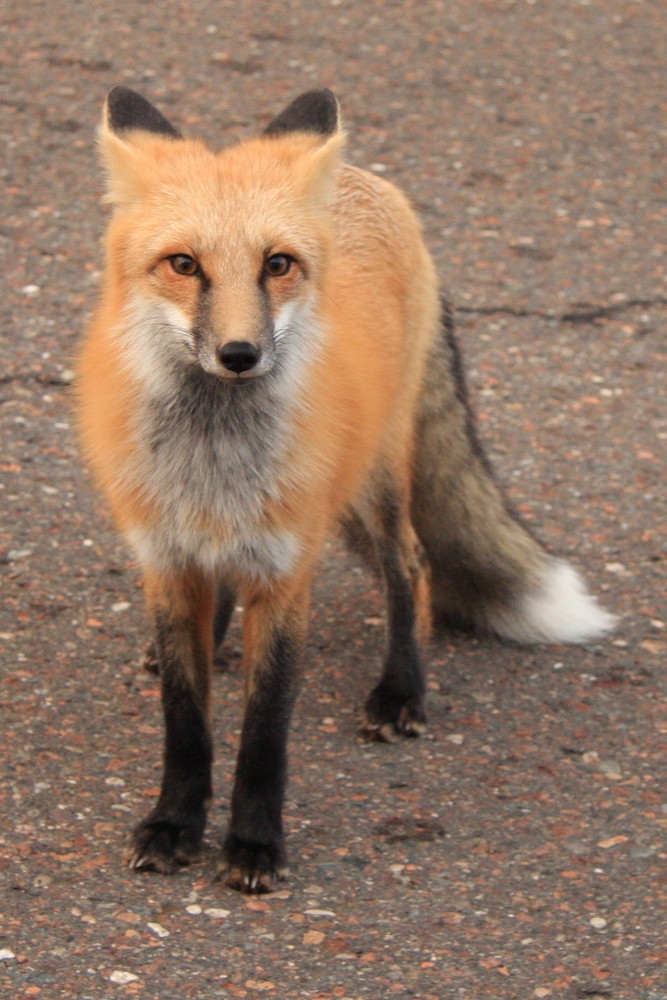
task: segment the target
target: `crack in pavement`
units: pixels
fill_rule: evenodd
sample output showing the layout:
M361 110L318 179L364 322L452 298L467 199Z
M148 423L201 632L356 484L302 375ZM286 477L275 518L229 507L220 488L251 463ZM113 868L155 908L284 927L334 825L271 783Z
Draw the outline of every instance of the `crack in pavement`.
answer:
M637 307L657 307L667 305L667 296L658 295L649 297L636 297L625 299L619 302L605 305L589 303L575 303L565 311L559 311L544 309L515 307L510 305L480 306L454 306L454 314L478 315L482 316L505 315L522 318L531 317L566 323L591 323Z

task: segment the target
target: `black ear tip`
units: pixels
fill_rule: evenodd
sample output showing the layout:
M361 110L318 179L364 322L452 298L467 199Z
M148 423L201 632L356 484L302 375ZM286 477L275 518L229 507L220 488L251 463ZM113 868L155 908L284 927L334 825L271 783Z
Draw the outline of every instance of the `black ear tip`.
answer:
M339 103L333 91L327 88L316 91L312 91L328 114L335 130L338 126L340 117Z
M320 88L305 92L302 97L312 96L312 98L316 99L327 105L331 110L338 114L338 101L333 91L328 88Z
M136 109L148 103L140 94L122 85L118 85L111 89L107 97L106 105L108 114L110 121L115 122L121 119L125 114L129 119L129 113L132 108Z
M129 97L141 97L136 92L122 85L115 85L110 91L107 99L110 104L114 104Z
M264 132L265 135L274 136L296 131L303 131L326 136L334 134L337 130L339 122L338 103L335 96L331 90L325 88L306 92L298 97L279 115L268 125Z
M178 138L179 133L156 108L142 96L129 88L120 85L115 87L109 92L106 103L108 123L111 129L116 132L122 132L132 130L142 130Z

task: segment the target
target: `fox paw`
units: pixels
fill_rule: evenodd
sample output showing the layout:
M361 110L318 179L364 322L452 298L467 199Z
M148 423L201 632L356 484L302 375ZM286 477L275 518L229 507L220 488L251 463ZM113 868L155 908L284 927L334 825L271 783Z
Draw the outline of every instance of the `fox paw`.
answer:
M395 742L401 737L418 737L426 731L426 717L421 697L406 698L393 695L380 685L370 695L366 701L362 731L367 738L383 742Z
M133 832L127 862L131 869L155 871L162 874L170 874L195 860L200 850L203 828L203 823L181 824L155 817L149 817L136 827Z
M223 858L220 868L218 878L231 888L249 894L263 894L275 891L279 882L285 879L288 873L284 843L282 839L270 844L262 844L242 839L229 833L223 848Z

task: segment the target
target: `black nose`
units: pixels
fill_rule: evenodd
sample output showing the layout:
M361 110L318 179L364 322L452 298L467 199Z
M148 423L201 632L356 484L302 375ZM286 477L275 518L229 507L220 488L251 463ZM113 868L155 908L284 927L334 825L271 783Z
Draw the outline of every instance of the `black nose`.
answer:
M251 369L259 362L260 352L256 346L249 342L235 341L230 341L218 349L218 357L222 365L231 372L238 374L242 373Z

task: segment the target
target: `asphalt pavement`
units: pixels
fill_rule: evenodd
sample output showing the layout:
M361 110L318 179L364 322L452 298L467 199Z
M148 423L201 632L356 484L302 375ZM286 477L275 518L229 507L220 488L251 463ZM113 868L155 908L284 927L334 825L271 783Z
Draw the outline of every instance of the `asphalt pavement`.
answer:
M139 2L7 0L0 7L1 262L0 421L1 712L0 995L4 1000L79 998L342 1000L667 1000L665 694L667 529L665 376L666 258L667 14L663 0L401 0ZM413 201L453 302L481 437L513 503L549 547L570 557L620 623L612 638L587 648L515 646L450 634L429 649L428 732L424 738L391 745L366 744L358 733L363 700L379 669L385 612L377 583L332 540L317 582L303 691L293 723L286 822L292 872L281 891L263 898L246 898L214 882L216 847L223 835L241 708L238 619L215 680L216 794L202 859L173 877L131 873L123 864L127 831L149 809L160 777L161 725L157 679L136 665L148 636L137 567L120 541L79 460L72 419L72 362L97 296L105 215L94 133L107 90L119 83L141 90L184 131L218 147L259 130L297 93L322 84L338 93L349 135L348 158L397 182Z

